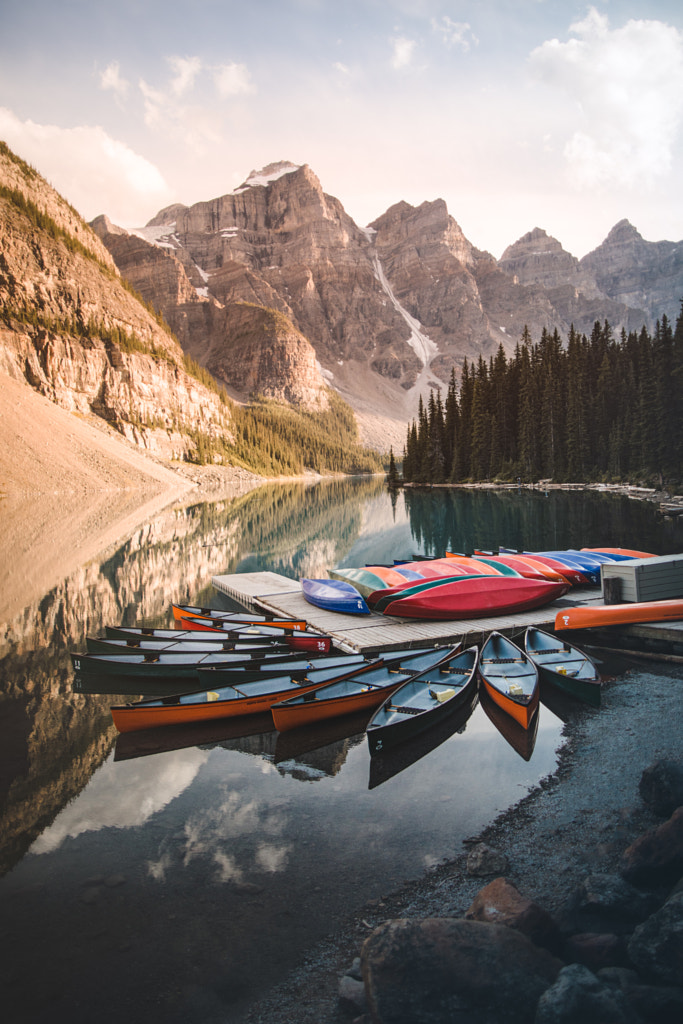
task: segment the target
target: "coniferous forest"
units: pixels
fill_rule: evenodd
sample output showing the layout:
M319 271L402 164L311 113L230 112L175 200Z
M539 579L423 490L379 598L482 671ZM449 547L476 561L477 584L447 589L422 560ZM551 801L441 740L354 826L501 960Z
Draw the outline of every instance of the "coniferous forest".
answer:
M526 328L512 358L505 355L502 346L488 362L480 357L478 363L464 363L459 384L453 369L445 402L433 390L427 404L420 403L418 417L408 428L403 458L403 482L432 484L480 481L639 482L657 485L683 482L683 305L674 330L665 316L661 318L652 336L646 329L615 338L608 322L596 322L590 337L571 329L565 345L558 333L545 331L535 343Z

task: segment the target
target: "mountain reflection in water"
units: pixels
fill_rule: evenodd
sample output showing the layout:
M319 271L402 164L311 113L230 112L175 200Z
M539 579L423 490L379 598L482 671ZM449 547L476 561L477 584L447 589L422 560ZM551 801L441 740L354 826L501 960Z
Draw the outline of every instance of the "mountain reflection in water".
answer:
M460 845L555 769L563 721L542 703L528 760L505 741L479 704L451 731L427 736L393 764L370 761L363 722L352 716L321 728L277 736L270 718L116 736L108 707L137 696L77 691L68 654L113 623L169 626L171 600L229 606L210 586L213 574L268 570L290 577L324 577L328 567L380 562L426 553L498 546L545 547L634 544L660 553L681 550L681 524L661 523L652 506L596 493L432 491L389 497L380 478L267 486L237 499L166 510L98 559L79 566L39 601L16 605L23 610L1 624L0 790L0 929L7 951L5 1012L11 1023L145 1020L148 1024L218 1020L235 1023L251 1000L298 964L303 953L342 916L460 850Z

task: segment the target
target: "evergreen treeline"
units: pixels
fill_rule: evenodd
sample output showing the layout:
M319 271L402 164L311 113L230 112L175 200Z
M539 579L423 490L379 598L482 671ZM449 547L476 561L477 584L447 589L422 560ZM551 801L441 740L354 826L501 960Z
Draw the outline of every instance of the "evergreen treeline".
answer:
M502 348L487 362L481 356L477 364L464 362L459 388L453 369L445 402L433 391L426 406L420 401L418 417L408 428L403 461L403 481L418 483L453 483L469 481L506 480L572 482L642 480L655 483L683 481L683 305L674 330L665 315L657 324L653 337L644 329L615 338L608 322L596 322L589 338L571 329L566 347L557 332L543 331L540 342L534 344L526 327L512 358L507 358Z

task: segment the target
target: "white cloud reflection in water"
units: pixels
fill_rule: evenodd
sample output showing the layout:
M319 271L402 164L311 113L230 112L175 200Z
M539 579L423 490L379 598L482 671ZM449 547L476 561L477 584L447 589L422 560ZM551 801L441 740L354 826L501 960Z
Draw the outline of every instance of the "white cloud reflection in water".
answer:
M138 761L114 763L112 755L94 775L84 790L60 812L53 823L33 843L30 853L41 854L53 852L68 838L75 838L83 833L111 827L126 828L142 825L154 814L162 809L189 787L209 757L209 752L194 748L183 751L164 754Z

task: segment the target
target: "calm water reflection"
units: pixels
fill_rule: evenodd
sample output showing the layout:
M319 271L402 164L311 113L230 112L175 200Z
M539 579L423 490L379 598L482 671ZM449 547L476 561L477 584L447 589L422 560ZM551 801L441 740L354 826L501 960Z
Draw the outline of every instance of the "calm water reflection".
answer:
M116 1020L234 1022L259 991L296 965L303 951L342 915L462 849L460 844L554 769L564 716L577 711L543 704L532 737L503 734L484 705L394 759L371 764L361 720L333 723L322 730L277 736L266 716L251 723L117 738L109 712L112 695L75 693L68 654L110 622L167 624L171 599L216 600L209 582L213 574L268 569L291 577L324 575L327 567L494 545L545 547L620 544L662 552L682 550L679 524L660 520L651 505L593 493L427 492L391 499L378 480L267 487L234 501L168 511L136 532L127 542L76 572L1 628L0 785L0 927L4 989L11 1022Z

